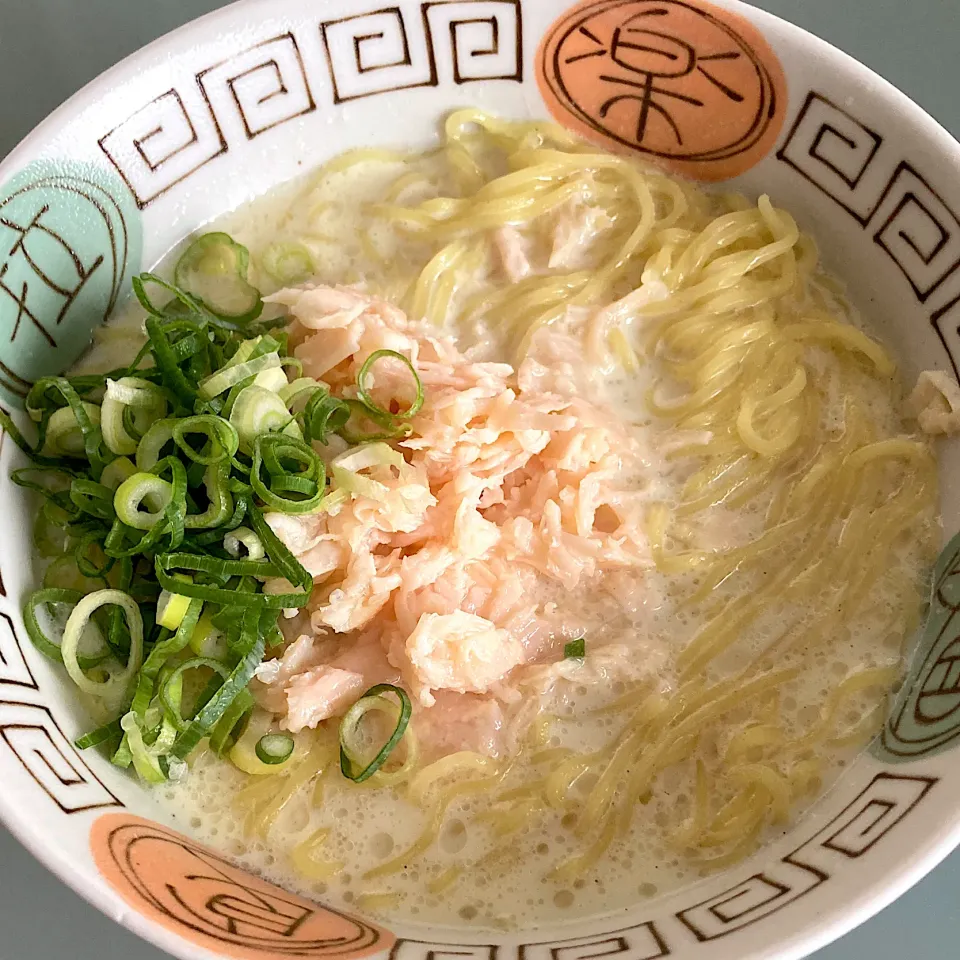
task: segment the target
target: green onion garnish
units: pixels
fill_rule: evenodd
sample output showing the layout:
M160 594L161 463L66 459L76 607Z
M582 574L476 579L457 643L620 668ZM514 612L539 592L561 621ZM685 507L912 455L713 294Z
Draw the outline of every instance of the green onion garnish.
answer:
M359 399L374 415L389 419L408 419L414 416L422 407L425 399L422 383L411 361L401 353L388 349L378 349L369 355L361 367L357 380L357 390ZM367 386L368 377L372 372L374 365L380 361L388 358L402 363L407 369L414 381L416 388L415 398L409 405L405 411L392 412L376 403L370 395Z
M581 636L565 644L564 649L564 659L577 659L582 660L585 656L585 637Z
M405 691L393 684L379 684L370 688L347 712L342 719L339 730L341 771L345 777L355 782L363 782L375 774L382 766L401 740L407 730L412 710L411 703ZM370 712L381 712L395 718L395 727L388 738L368 762L361 758L363 747L360 741L362 721ZM392 693L400 703L388 700L384 693Z
M292 738L283 734L267 734L260 738L255 746L255 752L258 759L265 764L274 765L282 763L290 757L294 748L294 742Z
M247 687L267 647L280 643L279 612L307 605L313 579L263 518L267 510L297 515L323 510L332 490L323 461L314 448L337 434L349 443L405 437L424 401L423 386L410 360L393 350L375 350L361 366L354 399L333 396L326 385L302 374L302 365L289 352L282 320L260 321L262 297L247 281L248 251L225 233L210 233L193 240L176 265L175 284L148 272L133 278L132 288L145 313L146 343L129 365L97 375L40 378L27 394L27 435L0 409L0 426L31 462L11 473L12 481L42 498L34 531L39 551L50 560L41 589L28 596L23 613L29 637L42 654L63 665L74 683L103 706L109 720L76 741L80 748L104 746L118 767L132 767L144 781L157 782L184 774L186 757L205 739L219 756L231 747L255 705ZM345 775L361 781L374 774L406 733L411 704L402 689L383 684L367 692L341 723L341 764ZM403 466L402 454L382 443L361 448L359 459L334 459L343 488L333 490L332 505L377 482L355 471L382 463ZM372 709L395 719L394 731L369 763L360 758L361 720ZM404 391L383 406L370 395L380 364L403 367ZM260 738L256 753L264 763L282 763L293 754L293 738L273 733ZM275 273L299 273L313 266L305 250L276 251ZM55 613L67 620L62 642L50 636ZM282 578L292 585L287 591L264 593L264 583ZM416 396L405 389L409 373Z
M247 282L249 255L247 248L234 241L227 233L216 232L200 235L181 256L175 268L174 275L176 285L198 299L218 316L239 322L248 322L259 316L263 306L259 291Z
M272 278L285 285L302 282L315 272L315 268L311 254L302 244L286 243L275 243L265 249L262 256L262 267Z

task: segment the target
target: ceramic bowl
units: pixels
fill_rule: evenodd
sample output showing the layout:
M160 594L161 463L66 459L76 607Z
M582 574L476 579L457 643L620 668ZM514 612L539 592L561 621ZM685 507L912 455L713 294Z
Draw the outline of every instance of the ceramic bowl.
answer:
M16 407L33 379L68 367L129 290L129 279L203 223L351 146L429 142L441 113L470 104L513 118L552 116L601 143L640 154L684 175L772 195L818 237L827 264L847 281L855 300L900 359L906 382L928 366L956 371L960 356L960 145L907 98L860 64L794 26L733 0L588 0L568 9L554 0L245 0L164 37L97 79L43 122L0 166L0 388L5 406ZM7 440L0 461L0 813L9 828L62 879L108 915L183 960L390 955L398 960L577 960L614 956L627 960L787 960L808 954L879 910L927 872L960 841L960 765L951 750L960 734L960 682L957 678L957 551L946 550L935 574L933 619L880 739L785 836L734 868L667 897L639 902L624 911L529 932L502 935L397 922L390 929L305 901L240 870L176 832L145 790L93 752L78 754L71 742L87 726L61 676L28 644L19 607L32 585L31 506L7 477L19 454ZM950 440L941 449L944 530L958 529L960 444Z

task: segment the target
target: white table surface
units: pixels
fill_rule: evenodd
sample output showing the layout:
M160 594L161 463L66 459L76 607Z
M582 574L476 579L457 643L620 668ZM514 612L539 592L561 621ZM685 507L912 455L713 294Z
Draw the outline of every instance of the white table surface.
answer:
M156 37L193 18L225 4L216 0L0 0L0 157L6 154L32 127L64 99L110 65ZM960 0L755 0L757 5L805 27L865 62L910 95L958 137L960 133ZM45 870L0 826L0 960L161 960L167 956L103 917ZM882 914L816 955L816 960L951 960L960 959L960 851Z

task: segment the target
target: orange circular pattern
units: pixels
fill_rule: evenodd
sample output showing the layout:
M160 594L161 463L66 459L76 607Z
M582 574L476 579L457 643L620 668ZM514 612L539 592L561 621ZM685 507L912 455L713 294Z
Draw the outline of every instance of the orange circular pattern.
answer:
M244 871L205 847L176 832L151 821L120 813L99 817L91 831L91 849L98 869L118 894L138 912L175 933L222 956L242 960L286 960L290 958L356 960L389 949L395 938L388 932L295 895Z
M545 102L557 120L595 142L622 151L625 147L692 179L715 181L734 177L756 164L772 150L786 113L786 80L778 59L756 27L741 16L698 0L587 0L570 9L546 32L537 55L537 79Z

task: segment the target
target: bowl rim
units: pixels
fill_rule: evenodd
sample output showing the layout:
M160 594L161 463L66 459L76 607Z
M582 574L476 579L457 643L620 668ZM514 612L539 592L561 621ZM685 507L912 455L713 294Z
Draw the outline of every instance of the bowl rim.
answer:
M952 819L926 831L921 843L913 848L913 853L856 888L786 940L770 941L739 952L740 960L800 960L833 942L882 911L946 859L960 843L960 801ZM192 19L141 46L87 82L27 132L0 162L0 183L29 160L37 142L51 136L80 111L95 104L107 87L124 82L143 57L182 52L186 42L198 30L210 29L224 35L236 32L237 23L244 15L255 16L258 7L268 16L277 9L272 0L235 0ZM86 883L72 856L56 846L19 807L14 805L0 786L0 821L26 850L74 893L112 920L158 948L184 960L218 956L211 951L181 937L126 906L101 878L97 883ZM952 159L960 170L960 141L913 99L866 64L803 27L742 0L709 0L784 38L784 46L820 54L851 71L897 114L907 115L936 153ZM310 0L288 0L306 6Z

